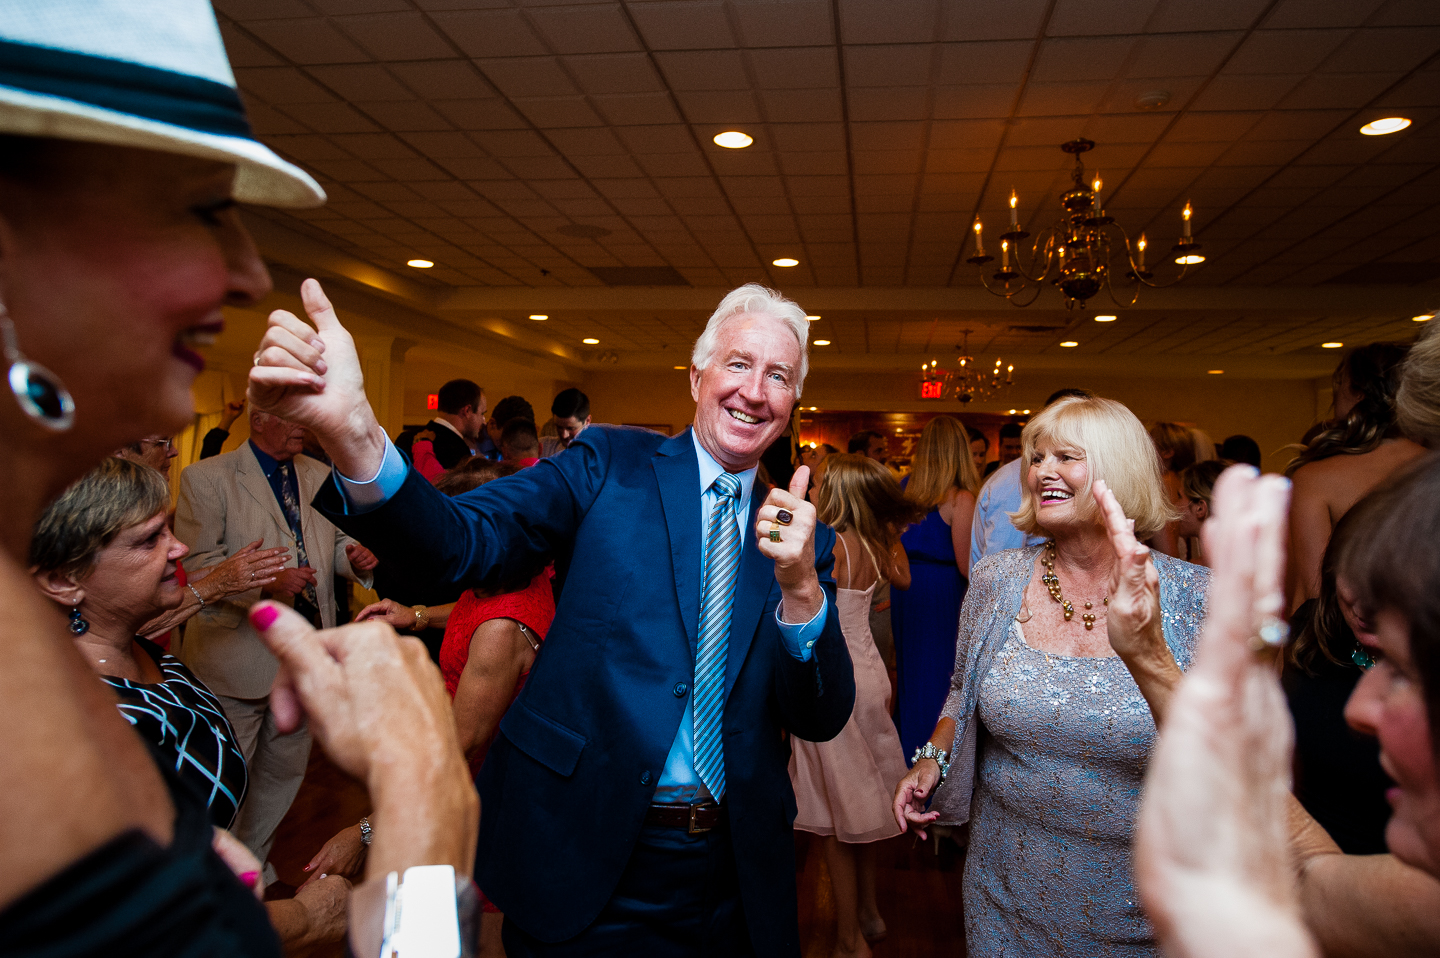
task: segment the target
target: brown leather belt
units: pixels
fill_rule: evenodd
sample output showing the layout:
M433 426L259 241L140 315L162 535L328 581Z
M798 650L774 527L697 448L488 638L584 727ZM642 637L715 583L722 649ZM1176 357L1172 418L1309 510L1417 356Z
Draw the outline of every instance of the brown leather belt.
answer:
M692 834L707 832L721 825L726 817L724 807L711 801L698 804L668 804L654 803L649 806L645 820L645 825L678 828L683 828Z

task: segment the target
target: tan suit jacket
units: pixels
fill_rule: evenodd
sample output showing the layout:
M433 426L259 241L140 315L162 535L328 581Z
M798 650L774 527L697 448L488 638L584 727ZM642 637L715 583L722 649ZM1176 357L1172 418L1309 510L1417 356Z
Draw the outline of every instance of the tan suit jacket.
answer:
M283 546L291 551L290 567L296 566L295 540L274 493L247 441L238 450L192 464L182 472L174 526L177 537L192 549L183 562L188 573L214 566L247 544L263 538L263 548ZM279 665L248 622L248 608L262 599L260 587L207 605L187 623L179 657L216 693L234 698L257 699L268 695ZM369 587L371 577L358 575L351 567L344 549L352 541L309 504L331 472L327 466L302 455L294 459L302 513L302 529L310 566L315 570L317 595L324 627L334 627L335 610L334 575L338 574Z

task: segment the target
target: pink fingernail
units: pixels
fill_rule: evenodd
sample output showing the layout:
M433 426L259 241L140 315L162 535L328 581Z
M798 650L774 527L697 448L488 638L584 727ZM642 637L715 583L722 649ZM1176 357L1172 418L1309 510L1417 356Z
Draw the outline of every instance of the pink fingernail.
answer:
M257 630L266 631L275 621L279 615L278 609L268 605L253 609L250 616L252 624Z
M261 874L259 871L250 871L241 874L239 877L243 884L248 888L254 889L257 885Z

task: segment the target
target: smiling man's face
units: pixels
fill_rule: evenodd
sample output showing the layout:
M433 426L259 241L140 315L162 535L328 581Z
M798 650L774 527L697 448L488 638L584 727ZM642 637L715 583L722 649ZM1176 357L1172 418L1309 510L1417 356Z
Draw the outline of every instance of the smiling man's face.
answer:
M756 465L762 452L786 429L795 396L801 361L800 345L786 323L770 316L746 313L729 319L721 329L712 362L703 370L691 369L692 396L697 404L693 428L703 448L729 471L742 471Z

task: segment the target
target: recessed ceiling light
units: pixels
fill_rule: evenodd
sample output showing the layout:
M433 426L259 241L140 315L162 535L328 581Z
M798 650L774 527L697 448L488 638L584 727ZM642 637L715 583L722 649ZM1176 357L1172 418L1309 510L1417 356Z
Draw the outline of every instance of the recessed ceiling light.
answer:
M819 346L827 346L831 344L831 341L827 339L817 339L813 341L812 345Z
M419 269L426 269L431 268L435 265L433 261L418 258L408 260L406 265Z
M807 315L806 317L807 321L812 322L819 321L822 317L819 315Z
M1426 322L1434 318L1434 313L1427 313L1413 316L1411 321L1418 322Z
M716 135L713 140L717 145L729 149L742 149L751 145L754 141L752 137L740 131L727 131Z
M682 365L675 365L672 369L679 370L686 370L690 367Z
M1076 341L1065 341L1058 344L1062 347L1076 347L1080 344Z
M1206 372L1211 375L1220 375L1224 373L1224 369L1211 369Z
M1187 254L1176 258L1174 262L1179 265L1196 265L1205 262L1205 256L1200 254Z
M785 268L794 267L799 265L798 259L787 257L774 259L771 263L775 266Z
M1098 315L1094 318L1096 322L1112 322L1116 321L1118 317L1115 315Z
M1013 415L1017 414L1017 410L1015 409L1010 409L1007 414L1009 415Z
M539 321L543 321L548 320L549 317L548 314L530 314L529 317L530 320Z
M1389 117L1372 121L1359 128L1362 134L1371 136L1384 135L1400 131L1410 126L1412 121L1408 118L1398 117Z
M1342 342L1327 342L1320 344L1322 348L1331 349L1340 348L1344 345Z
M1031 411L1030 409L1024 409L1023 411L1022 409L1022 414L1028 415L1032 412Z
M818 411L818 407L814 406L810 406L812 407L808 407L808 410L813 412L814 411ZM812 442L812 448L814 444Z
M599 340L595 338L585 338L581 341L585 344L590 345L595 345L599 344Z

